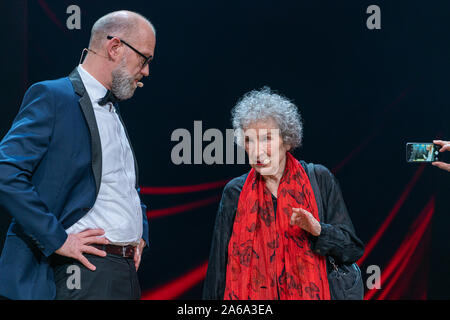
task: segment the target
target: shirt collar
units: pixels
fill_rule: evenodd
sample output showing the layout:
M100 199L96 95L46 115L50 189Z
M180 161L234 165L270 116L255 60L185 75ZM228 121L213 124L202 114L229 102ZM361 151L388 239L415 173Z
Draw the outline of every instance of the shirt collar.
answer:
M93 105L97 104L100 99L104 97L107 92L107 89L96 79L80 65L79 64L77 68L83 83L85 87Z

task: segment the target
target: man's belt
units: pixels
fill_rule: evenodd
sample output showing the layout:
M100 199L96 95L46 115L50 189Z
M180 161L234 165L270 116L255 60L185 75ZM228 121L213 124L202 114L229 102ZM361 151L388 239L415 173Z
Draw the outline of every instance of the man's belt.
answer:
M105 245L96 244L92 244L90 245L109 254L117 255L126 258L133 258L134 256L135 250L135 246L129 245L125 246L113 245L109 244Z

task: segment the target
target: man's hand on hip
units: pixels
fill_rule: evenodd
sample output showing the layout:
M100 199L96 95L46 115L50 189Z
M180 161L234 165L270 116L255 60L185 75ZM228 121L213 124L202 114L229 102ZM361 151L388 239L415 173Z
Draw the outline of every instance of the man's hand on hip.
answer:
M139 244L140 245L136 246L134 257L134 259L136 271L138 270L141 260L142 251L146 244L144 240L142 239L141 239Z
M104 235L104 230L100 229L89 229L82 232L75 234L69 234L65 242L62 247L55 251L57 254L68 257L73 258L79 261L87 268L93 271L97 268L87 260L87 258L82 254L85 253L96 255L103 257L107 255L105 251L100 250L94 247L90 246L90 244L108 244L109 242L106 238L102 237L103 238L97 237Z

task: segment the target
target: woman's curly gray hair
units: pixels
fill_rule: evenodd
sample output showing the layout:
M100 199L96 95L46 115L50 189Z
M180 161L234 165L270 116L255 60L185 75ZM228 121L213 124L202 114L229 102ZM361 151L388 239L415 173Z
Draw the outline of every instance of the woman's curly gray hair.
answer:
M267 86L259 90L253 90L245 94L238 102L232 110L232 124L236 134L235 136L237 145L243 146L243 130L253 123L263 120L273 119L278 125L284 143L291 146L290 151L300 146L302 142L303 127L300 113L296 105L288 99L274 92Z

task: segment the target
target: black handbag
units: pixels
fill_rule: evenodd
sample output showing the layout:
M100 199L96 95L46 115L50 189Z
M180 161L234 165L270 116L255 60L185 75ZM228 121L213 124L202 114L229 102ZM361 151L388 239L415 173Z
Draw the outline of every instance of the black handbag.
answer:
M331 256L327 256L327 270L331 299L334 300L363 300L364 294L364 288L363 281L360 269L356 263L350 265L342 264L338 264ZM316 200L318 208L319 216L320 221L327 223L324 220L322 196L321 195L321 191L318 185L313 164L309 163L307 166L307 171Z

